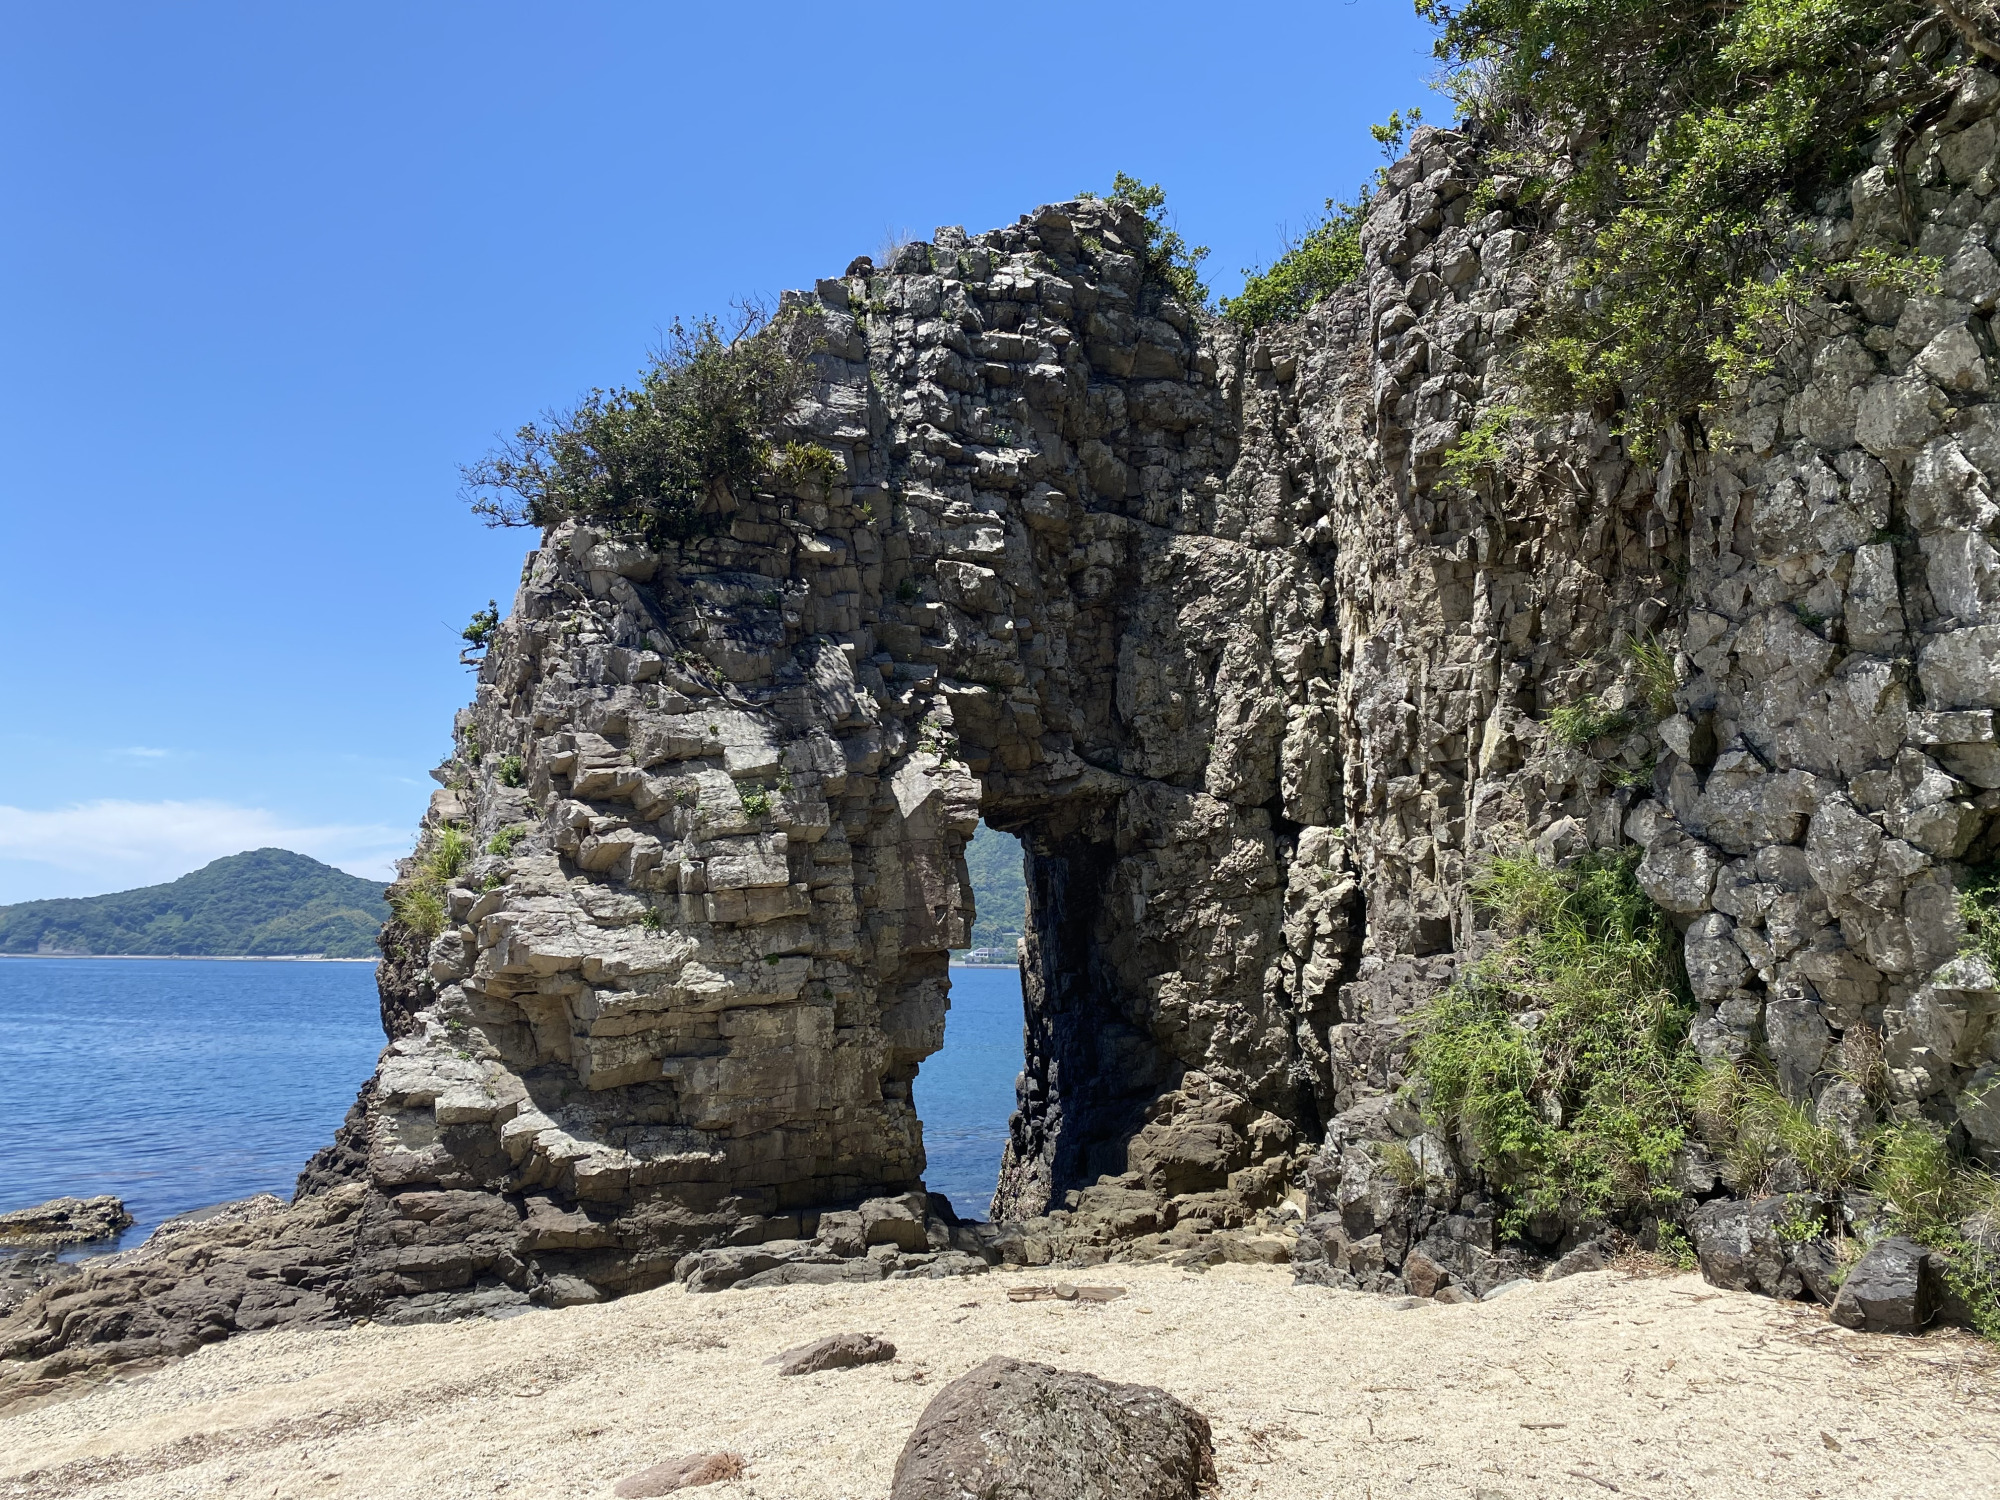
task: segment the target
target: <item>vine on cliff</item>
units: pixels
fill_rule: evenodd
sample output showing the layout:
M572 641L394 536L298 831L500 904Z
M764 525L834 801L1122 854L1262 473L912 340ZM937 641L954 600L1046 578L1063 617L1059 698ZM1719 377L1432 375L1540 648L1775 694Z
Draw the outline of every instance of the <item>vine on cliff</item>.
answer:
M1926 0L1755 0L1687 8L1636 0L1416 0L1418 11L1437 25L1436 55L1459 70L1453 85L1466 112L1506 144L1488 158L1526 177L1519 196L1552 223L1565 260L1525 347L1521 371L1531 399L1545 415L1587 408L1614 413L1637 450L1648 451L1666 428L1712 409L1721 390L1770 369L1772 337L1812 302L1858 280L1916 291L1933 273L1921 259L1874 250L1835 259L1814 249L1808 222L1827 192L1863 166L1874 131L1901 121L1900 149L1943 114L1962 78L1948 64L1957 23Z
M809 375L807 358L819 339L816 317L798 310L772 320L750 307L728 333L713 316L686 325L677 319L635 387L591 391L574 410L524 425L495 452L461 470L473 510L493 525L552 526L571 518L659 545L700 535L706 528L705 508L718 486L733 492L770 473L788 482L832 481L833 455L815 445L790 444L776 450L765 435L785 417L803 391Z

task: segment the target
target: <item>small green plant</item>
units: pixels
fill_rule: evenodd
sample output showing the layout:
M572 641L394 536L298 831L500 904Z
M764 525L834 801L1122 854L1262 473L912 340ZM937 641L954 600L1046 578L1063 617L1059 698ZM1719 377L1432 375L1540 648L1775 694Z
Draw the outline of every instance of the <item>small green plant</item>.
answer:
M1639 688L1648 708L1656 719L1663 719L1674 713L1679 680L1672 653L1651 631L1628 636L1625 643L1625 653L1632 664Z
M523 785L526 777L524 759L518 754L510 754L502 759L497 766L497 776L502 785L511 788L517 788Z
M1802 604L1795 604L1793 607L1795 616L1802 625L1809 630L1818 630L1826 624L1829 617Z
M473 612L470 623L461 631L461 638L468 643L467 651L483 651L488 647L499 626L500 618L496 600L490 600L486 609Z
M789 796L795 789L790 767L781 762L775 778L775 789L780 795Z
M828 491L838 482L843 472L841 462L835 453L821 444L790 441L777 451L771 462L771 472L785 486L795 488L810 483Z
M1876 1163L1867 1186L1880 1197L1894 1229L1944 1255L1944 1282L1968 1308L1974 1328L1988 1338L2000 1341L2000 1177L1955 1162L1943 1132L1927 1120L1890 1125L1878 1135Z
M1996 974L2000 974L2000 863L1967 868L1960 878L1956 895L1957 910L1962 924L1962 952L1983 957Z
M921 596L921 591L914 578L906 576L896 586L895 597L898 602L907 605L917 602Z
M490 854L503 857L510 856L515 848L528 836L530 830L526 824L512 824L499 829L489 840L487 848Z
M388 897L392 919L428 941L443 930L447 914L445 892L473 854L471 838L456 824L446 823L431 830L420 844L407 874L392 886Z
M776 966L780 961L780 956L776 954L767 954L763 956L763 962L768 966Z
M1551 735L1560 743L1571 748L1584 748L1600 738L1625 732L1631 727L1631 716L1625 711L1607 709L1595 695L1571 704L1563 705L1551 710L1547 721Z
M1636 850L1620 855L1592 854L1554 871L1526 854L1495 859L1471 883L1474 903L1493 915L1504 940L1421 1012L1411 1056L1433 1122L1465 1143L1505 1204L1504 1224L1516 1233L1530 1220L1551 1215L1572 1226L1626 1211L1670 1209L1679 1199L1670 1177L1689 1126L1689 1101L1702 1069L1686 1038L1693 1007L1677 980L1674 930L1636 885Z
M480 764L483 751L476 730L468 728L461 737L460 754L467 763L475 767Z
M1502 405L1489 410L1447 448L1440 469L1440 482L1461 490L1472 490L1480 473L1501 470L1507 458L1506 439L1513 422L1526 414L1516 405Z
M661 545L702 535L709 524L703 510L716 487L739 493L782 463L819 464L804 444L796 456L774 451L765 434L789 412L808 379L807 357L821 338L816 315L795 311L768 322L759 310L747 309L728 333L712 316L688 326L677 319L636 387L592 391L573 411L520 427L513 440L462 472L472 510L493 525L551 526L572 518Z
M1121 171L1116 173L1108 198L1136 209L1145 219L1147 242L1145 254L1145 274L1192 310L1208 308L1210 290L1199 276L1199 265L1210 254L1207 246L1190 247L1178 230L1170 226L1165 213L1166 194L1157 184L1147 184Z
M650 906L644 912L640 919L641 926L648 931L661 931L665 925L662 915L658 909Z
M1693 1270L1698 1262L1693 1245L1687 1234L1679 1225L1667 1220L1661 1220L1657 1226L1656 1236L1657 1254L1677 1268L1683 1270Z
M739 784L737 791L742 808L745 814L753 818L769 817L773 804L771 792L759 782Z

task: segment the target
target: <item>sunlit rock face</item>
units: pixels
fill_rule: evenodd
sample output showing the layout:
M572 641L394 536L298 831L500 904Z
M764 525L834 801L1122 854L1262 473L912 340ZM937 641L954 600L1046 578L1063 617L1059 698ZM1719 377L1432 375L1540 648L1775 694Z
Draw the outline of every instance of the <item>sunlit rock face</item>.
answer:
M1547 425L1508 476L1445 484L1441 460L1478 415L1507 402L1506 358L1553 251L1455 133L1421 130L1372 205L1362 279L1294 324L1250 337L1179 307L1145 276L1143 225L1119 204L1079 199L974 238L950 229L786 300L820 319L815 384L786 434L837 456L832 483L715 497L713 533L663 554L566 524L531 553L425 822L474 841L434 942L391 927L381 979L390 1047L337 1142L307 1170L283 1255L311 1315L415 1317L591 1299L680 1276L696 1287L960 1272L999 1259L1294 1255L1340 1285L1482 1289L1515 1273L1461 1153L1404 1093L1411 1015L1488 942L1465 888L1483 859L1528 847L1549 862L1639 845L1639 881L1683 932L1701 1053L1759 1061L1824 1120L1857 1133L1887 1113L1938 1120L1990 1160L2000 1156L2000 996L1986 961L1965 953L1955 893L1995 851L2000 693L2000 406L1989 401L2000 209L1990 81L1983 74L1910 150L1907 207L1878 165L1822 226L1831 247L1918 243L1942 268L1935 294L1865 290L1824 313L1716 426L1729 436L1642 465L1594 418ZM928 1197L911 1081L944 1034L948 953L970 929L962 849L982 815L1028 849L1025 1066L991 1226L957 1225ZM1621 645L1649 632L1671 652L1680 681L1670 715L1650 712ZM1548 732L1551 711L1592 698L1621 729L1574 748ZM19 1347L38 1357L64 1344L53 1303ZM1850 1081L1867 1038L1881 1039L1875 1088ZM1342 1228L1293 1241L1299 1215Z
M1025 1073L994 1212L1068 1254L1167 1253L1205 1230L1272 1227L1306 1198L1313 1147L1395 1137L1447 1158L1414 1109L1381 1107L1404 1083L1409 1016L1483 942L1464 885L1481 858L1527 846L1551 860L1639 843L1643 883L1684 929L1704 1053L1764 1059L1791 1093L1861 1117L1883 1105L1839 1084L1843 1040L1865 1027L1885 1040L1889 1108L1961 1123L1975 1146L2000 1149L1980 1081L1995 1077L1994 976L1960 948L1955 881L1993 845L2000 570L1993 547L2000 408L1987 403L1986 314L2000 295L1990 143L1977 87L1936 131L1912 211L1945 272L1937 296L1870 295L1840 310L1739 402L1721 446L1640 465L1592 419L1545 430L1537 460L1505 480L1444 484L1439 463L1478 412L1504 398L1504 360L1547 247L1504 203L1473 212L1477 146L1449 132L1421 132L1367 222L1367 276L1298 324L1248 337L1185 312L1144 275L1142 225L1120 205L1079 199L971 239L952 229L787 301L821 319L818 382L790 433L838 455L837 483L719 498L715 534L661 555L571 526L546 535L487 663L431 820L526 833L509 855L475 859L419 975L368 1112L368 1174L382 1197L437 1190L488 1192L570 1230L521 1234L523 1276L572 1275L606 1291L656 1278L693 1248L814 1240L817 1213L920 1188L924 1156L909 1083L943 1036L949 950L969 929L961 851L979 816L1024 838L1030 877ZM1682 686L1666 721L1648 710L1620 645L1650 632L1674 653ZM1867 246L1895 231L1879 170L1863 176L1827 234ZM1593 697L1626 726L1590 747L1563 747L1545 729L1551 709Z

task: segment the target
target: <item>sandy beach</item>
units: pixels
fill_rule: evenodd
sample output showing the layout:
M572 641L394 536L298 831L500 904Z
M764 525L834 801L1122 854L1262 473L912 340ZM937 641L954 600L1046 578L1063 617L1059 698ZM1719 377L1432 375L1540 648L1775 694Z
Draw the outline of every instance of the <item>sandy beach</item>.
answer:
M1947 1500L2000 1491L2000 1352L1957 1332L1907 1340L1844 1332L1811 1308L1710 1289L1697 1277L1592 1273L1461 1307L1294 1286L1283 1269L1220 1268L1204 1276L1156 1267L1100 1268L1077 1280L1126 1287L1129 1295L1103 1305L1009 1301L1008 1289L1048 1282L1046 1273L689 1296L674 1286L604 1305L444 1326L274 1333L233 1339L173 1365L0 1419L0 1497L576 1497L608 1495L617 1479L669 1456L727 1448L750 1461L745 1476L701 1491L720 1500L861 1500L886 1494L896 1458L922 1407L943 1384L995 1352L1165 1387L1212 1419L1224 1498L1384 1500L1388 1497L1788 1497L1869 1495ZM766 1360L810 1338L845 1330L877 1332L900 1349L889 1364L781 1380Z

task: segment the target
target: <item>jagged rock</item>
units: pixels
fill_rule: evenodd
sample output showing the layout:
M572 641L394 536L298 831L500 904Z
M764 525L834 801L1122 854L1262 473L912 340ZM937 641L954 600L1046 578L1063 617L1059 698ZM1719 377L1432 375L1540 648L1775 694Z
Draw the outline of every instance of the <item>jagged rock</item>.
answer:
M1719 1200L1702 1206L1690 1217L1689 1228L1703 1277L1713 1285L1783 1298L1798 1298L1807 1286L1806 1278L1795 1259L1797 1246L1812 1241L1829 1226L1829 1205L1815 1193L1790 1193L1749 1200Z
M1833 1320L1847 1327L1872 1332L1908 1332L1925 1326L1934 1316L1935 1302L1927 1248L1899 1235L1877 1240L1850 1268L1830 1308Z
M869 1334L847 1333L828 1336L784 1352L776 1358L779 1376L786 1377L850 1368L864 1364L893 1360L897 1351L894 1344Z
M618 1295L680 1275L703 1287L961 1273L986 1264L1290 1257L1302 1278L1405 1291L1414 1253L1470 1294L1546 1267L1540 1251L1500 1245L1468 1143L1429 1135L1409 1104L1411 1017L1495 941L1465 891L1484 861L1525 849L1553 861L1640 844L1639 883L1685 933L1700 1055L1764 1069L1851 1134L1871 1120L1834 1086L1842 1048L1882 1032L1892 1111L1933 1120L1999 1160L2000 989L1962 946L1955 880L2000 851L1999 419L1971 316L2000 299L1993 130L1952 115L1925 134L1922 192L1905 200L1873 166L1814 233L1937 244L1949 294L1858 293L1715 423L1713 444L1640 456L1591 413L1543 426L1532 484L1504 467L1471 486L1439 483L1442 456L1509 399L1509 343L1540 302L1546 239L1513 201L1487 200L1472 136L1422 128L1368 207L1361 275L1294 322L1247 333L1179 306L1145 269L1148 229L1128 204L1093 198L1048 205L985 235L951 229L784 300L819 327L808 390L775 439L824 447L833 469L714 492L701 536L659 548L569 522L544 532L484 662L423 828L460 823L473 848L431 942L391 924L378 977L390 1046L336 1141L307 1168L289 1224L342 1205L340 1239L300 1295L348 1316L435 1316ZM911 1080L942 1041L950 952L970 929L961 851L980 817L1025 839L1025 1065L988 1227L931 1212ZM1772 1249L1755 1208L1703 1208L1718 1276L1775 1291L1811 1283ZM1622 643L1653 637L1675 666L1672 713L1654 721ZM1549 713L1593 699L1633 723L1582 748L1557 744ZM164 1281L94 1268L48 1293L160 1302ZM5 1333L49 1359L73 1336L32 1309ZM1534 1244L1554 1252L1577 1226L1541 1224Z
M929 1402L898 1459L890 1500L958 1500L969 1495L988 1500L1194 1500L1217 1482L1209 1422L1200 1414L1157 1387L1107 1382L1086 1374L994 1356L950 1384Z
M105 1195L86 1199L59 1197L35 1206L0 1214L0 1249L57 1249L111 1238L135 1222L119 1197Z

